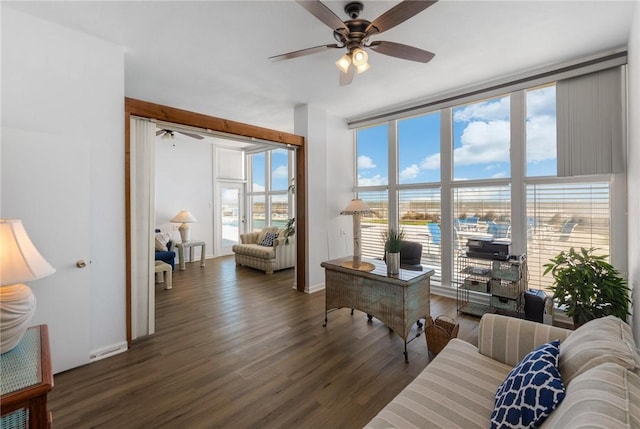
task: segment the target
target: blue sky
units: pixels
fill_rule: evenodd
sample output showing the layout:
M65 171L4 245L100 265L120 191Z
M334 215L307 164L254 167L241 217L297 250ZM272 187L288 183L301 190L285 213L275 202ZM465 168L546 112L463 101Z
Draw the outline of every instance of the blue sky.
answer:
M287 190L289 185L288 178L288 150L284 149L271 150L271 171L272 191L278 191ZM266 158L265 153L253 155L252 186L252 191L257 192L265 192L266 177L265 173L266 169Z
M505 178L510 176L509 148L510 144L510 112L509 97L505 96L459 107L453 109L453 142L454 180ZM440 112L399 121L398 131L399 184L440 182ZM556 153L555 86L527 91L527 176L556 175ZM358 130L358 184L363 187L388 184L387 124Z

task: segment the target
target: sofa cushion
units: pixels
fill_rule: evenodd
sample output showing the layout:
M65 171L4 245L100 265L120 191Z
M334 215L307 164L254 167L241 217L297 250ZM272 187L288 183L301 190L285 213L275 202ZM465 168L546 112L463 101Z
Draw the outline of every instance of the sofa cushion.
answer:
M168 244L171 239L171 234L167 233L155 233L155 250L158 251L167 251L168 249Z
M491 428L507 428L538 427L551 413L564 398L565 390L558 368L559 341L555 340L540 346L525 356L520 363L513 368L504 381L498 388L495 397L495 407L491 416Z
M265 234L263 239L258 243L261 246L265 246L272 247L276 238L278 237L278 233L270 232L269 232Z
M640 376L614 363L605 363L589 369L574 378L571 384L567 386L565 399L544 423L542 429L554 428L571 429L600 427L609 429L626 428L640 428Z
M235 253L254 257L262 259L274 259L276 255L273 247L261 246L257 244L237 244L232 246L232 251Z
M489 427L490 416L494 406L494 396L497 388L513 367L506 365L478 353L476 347L462 340L454 338L447 345L422 372L383 409L365 426L370 429L393 428L463 428L468 429Z
M581 326L568 337L560 346L559 366L563 381L567 386L577 376L585 371L602 363L614 362L628 369L634 370L640 367L640 357L637 351L631 328L620 319L614 316L606 317L592 320Z

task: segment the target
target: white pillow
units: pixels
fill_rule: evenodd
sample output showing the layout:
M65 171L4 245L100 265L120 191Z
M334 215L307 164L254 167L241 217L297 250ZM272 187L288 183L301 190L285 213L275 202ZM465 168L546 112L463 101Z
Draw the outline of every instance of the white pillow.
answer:
M168 251L168 246L167 248L168 243L171 239L171 234L167 233L155 233L155 250L158 251Z

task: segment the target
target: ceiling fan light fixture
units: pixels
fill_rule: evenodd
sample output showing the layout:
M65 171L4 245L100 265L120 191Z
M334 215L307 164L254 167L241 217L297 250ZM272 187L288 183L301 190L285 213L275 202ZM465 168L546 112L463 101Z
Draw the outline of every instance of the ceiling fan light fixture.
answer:
M342 72L347 74L350 64L351 66L351 58L348 54L344 54L336 63L337 68Z
M367 63L365 63L358 66L356 66L357 73L360 74L366 71L370 68L370 65Z
M162 140L173 140L175 137L173 132L169 130L165 130L165 132L161 137Z
M356 48L351 52L353 64L357 67L367 64L368 58L368 54L363 50L359 48Z

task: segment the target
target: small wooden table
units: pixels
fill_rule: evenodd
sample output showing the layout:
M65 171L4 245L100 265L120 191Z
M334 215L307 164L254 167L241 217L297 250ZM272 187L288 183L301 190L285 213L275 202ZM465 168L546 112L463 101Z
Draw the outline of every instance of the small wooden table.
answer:
M47 325L40 325L29 328L22 339L15 348L0 355L0 371L2 375L0 379L1 395L1 420L0 427L10 427L46 428L50 427L51 418L47 410L47 395L53 386L53 379Z
M373 270L369 271L357 270L344 265L353 259L347 257L320 263L325 269L325 322L323 326L327 326L329 310L345 307L359 310L379 319L404 340L404 350L405 362L408 362L407 344L418 336L420 332L412 340L407 341L412 325L420 319L425 319L430 316L430 277L436 272L432 269L425 267L423 271L417 271L401 269L398 275L388 275L386 265L382 260L363 259L363 262L373 265Z
M204 241L187 241L189 242L177 243L176 246L178 248L179 262L179 268L182 272L186 269L185 260L185 249L190 247L189 254L189 262L192 263L193 261L193 247L200 246L201 250L200 266L203 267L205 266L205 261L206 245Z

